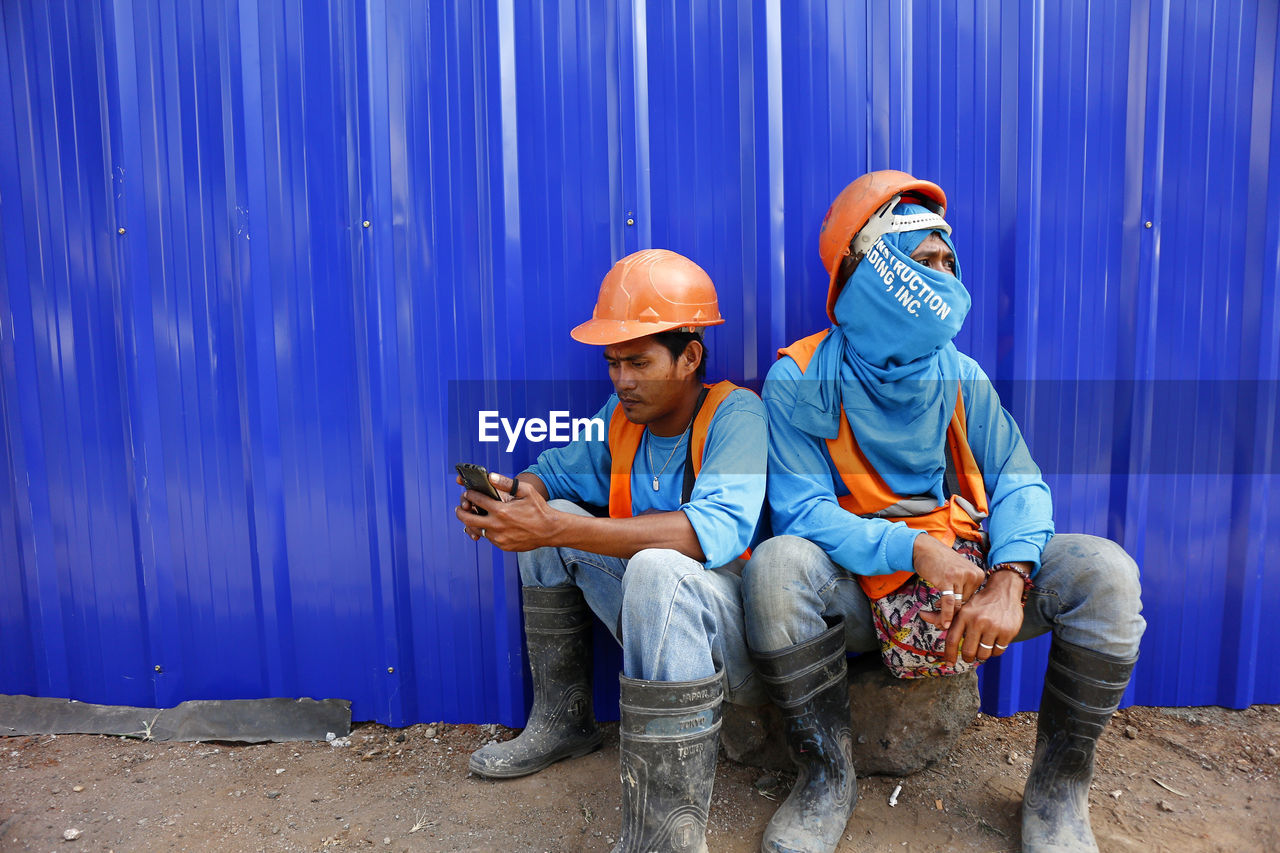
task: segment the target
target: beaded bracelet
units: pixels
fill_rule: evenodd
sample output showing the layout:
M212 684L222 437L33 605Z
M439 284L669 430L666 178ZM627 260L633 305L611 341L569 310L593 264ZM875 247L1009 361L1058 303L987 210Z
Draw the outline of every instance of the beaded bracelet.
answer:
M1021 602L1024 606L1029 592L1034 588L1033 582L1028 572L1024 569L1012 563L1002 563L996 565L989 570L988 577L1000 571L1008 571L1014 573L1022 579L1023 583L1023 588L1021 598Z

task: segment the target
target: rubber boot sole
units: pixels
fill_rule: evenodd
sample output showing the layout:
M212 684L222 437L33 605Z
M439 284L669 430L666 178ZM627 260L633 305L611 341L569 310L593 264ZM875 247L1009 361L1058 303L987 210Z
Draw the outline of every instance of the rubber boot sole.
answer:
M585 742L551 752L535 764L525 764L517 767L503 768L495 768L477 764L473 755L469 762L469 770L478 776L491 779L501 779L518 778L539 772L552 764L562 760L585 756L599 749L603 742L603 733L598 732L593 738Z

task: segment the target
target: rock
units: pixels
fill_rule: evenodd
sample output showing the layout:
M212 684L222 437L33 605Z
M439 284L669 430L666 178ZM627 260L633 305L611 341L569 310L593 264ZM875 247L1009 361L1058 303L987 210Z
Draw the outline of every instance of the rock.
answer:
M763 790L768 790L776 787L779 783L779 777L772 775L765 775L758 778L753 784L756 789Z
M1129 739L1136 739L1138 736L1138 732L1137 728L1131 725L1126 725L1124 728L1124 736Z
M979 708L976 671L944 678L897 679L884 668L877 654L866 654L849 661L849 685L854 764L859 775L909 776L937 762L949 752L961 732L976 718ZM753 707L725 704L720 739L729 758L740 763L773 771L794 771L785 741L780 712L771 704Z
M722 707L721 743L728 757L739 763L774 771L794 771L784 737L780 712L774 705L745 706L725 703Z
M74 828L69 828L62 833L62 838L67 841L72 841L78 839L82 834L81 830Z
M434 726L428 726L424 732L424 736L429 739L437 736L437 728Z
M959 735L976 719L980 706L976 669L958 676L904 680L893 677L883 666L877 655L864 655L850 664L850 701L854 731L866 737L866 742L853 746L855 765L863 775L907 775L924 769L942 759L951 749Z
M1160 800L1158 804L1159 809L1164 812L1173 812L1174 808L1170 802L1166 800Z

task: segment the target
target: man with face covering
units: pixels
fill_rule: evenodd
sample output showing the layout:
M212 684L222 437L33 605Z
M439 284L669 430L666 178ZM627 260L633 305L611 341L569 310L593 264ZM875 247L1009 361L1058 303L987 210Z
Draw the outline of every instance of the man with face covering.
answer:
M1051 497L1012 417L1005 411L983 369L952 345L970 307L939 187L896 170L866 174L841 191L825 217L819 247L830 278L827 309L833 325L782 350L762 389L769 420L769 502L775 536L757 548L744 574L747 638L759 674L783 714L789 748L800 772L795 787L768 825L763 851L834 851L857 801L845 656L880 648L871 605L918 577L935 588L937 607L923 618L946 632L945 662L983 662L1013 643L1052 631L1053 638L1041 705L1035 757L1024 795L1022 841L1024 851L1096 851L1087 813L1096 742L1129 682L1143 628L1137 566L1118 545L1097 537L1054 533ZM985 570L954 550L972 542L985 553Z

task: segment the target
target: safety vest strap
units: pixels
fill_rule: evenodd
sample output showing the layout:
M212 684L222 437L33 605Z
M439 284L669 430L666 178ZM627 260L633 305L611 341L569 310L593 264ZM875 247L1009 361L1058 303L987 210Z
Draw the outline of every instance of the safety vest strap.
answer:
M794 359L800 367L802 373L806 371L809 363L817 348L829 333L829 328L801 339L788 346L777 351L779 358L786 355Z
M954 467L959 493L949 484L952 493L945 503L932 509L914 506L918 498L899 496L889 488L861 451L845 413L841 408L838 437L827 440L827 447L833 463L849 493L836 499L842 508L860 517L878 517L900 522L929 534L950 546L959 538L982 541L981 521L988 513L985 486L981 471L968 443L966 414L962 394L958 393L955 409L947 429L946 448L950 465ZM894 591L913 575L909 570L882 575L855 575L868 598L878 599ZM804 338L778 352L795 360L803 374L828 330Z
M646 426L628 421L619 403L611 415L608 438L611 457L609 507L609 517L622 518L632 517L631 473ZM709 429L717 408L738 387L727 380L707 387L707 395L694 421L690 441L690 451L695 477L700 473Z

